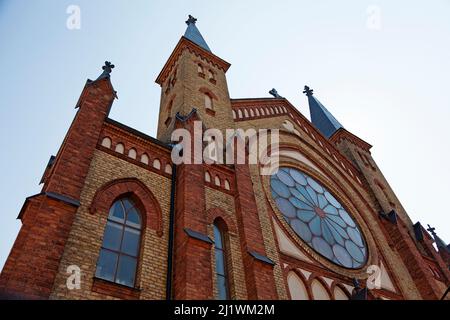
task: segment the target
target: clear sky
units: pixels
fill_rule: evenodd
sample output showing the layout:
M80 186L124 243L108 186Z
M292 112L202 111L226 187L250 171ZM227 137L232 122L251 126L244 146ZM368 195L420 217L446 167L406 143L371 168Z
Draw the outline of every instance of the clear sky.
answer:
M450 0L408 1L357 0L353 1L250 1L246 0L198 1L152 1L0 0L0 137L2 177L0 191L0 269L4 262L20 227L20 222L16 218L25 198L40 191L39 181L50 156L56 153L75 114L74 107L87 78L96 79L105 60L111 60L116 66L112 74L112 82L120 97L113 105L110 117L155 137L159 104L160 90L154 81L186 27L185 22L189 13L198 18L197 25L213 52L232 64L227 76L231 97L264 97L273 86L309 118L307 99L301 92L305 83L313 88L316 96L347 129L373 145L372 154L414 222L433 225L444 240L450 242L450 207L444 203L450 192L450 124ZM66 12L69 5L79 5L81 16L80 29L69 30L65 24L69 16Z

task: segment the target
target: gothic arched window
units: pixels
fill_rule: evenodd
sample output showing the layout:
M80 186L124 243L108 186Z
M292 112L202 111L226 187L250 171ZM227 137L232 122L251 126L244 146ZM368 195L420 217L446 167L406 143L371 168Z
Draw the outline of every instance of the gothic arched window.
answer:
M123 198L116 201L112 206L109 213L104 233L103 242L97 264L96 277L131 287L135 287L136 275L141 238L141 216L134 203L130 198Z
M215 253L216 274L218 294L218 300L225 300L229 299L229 293L228 282L226 261L225 242L225 237L223 229L216 221L213 225L214 231Z

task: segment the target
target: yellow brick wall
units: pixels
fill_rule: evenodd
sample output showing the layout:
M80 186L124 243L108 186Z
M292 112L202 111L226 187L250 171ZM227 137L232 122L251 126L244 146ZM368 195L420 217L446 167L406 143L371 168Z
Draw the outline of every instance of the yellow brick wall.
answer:
M231 299L242 300L247 298L247 292L245 282L245 277L239 235L237 232L228 232L229 252L227 262L227 270L230 280L231 285L230 292ZM214 208L218 208L222 209L230 220L237 226L237 220L235 210L235 206L234 197L230 195L207 186L205 190L206 210ZM214 294L217 295L216 277L215 270L215 263L214 246L212 246L211 259L213 263L212 268L213 272ZM209 225L208 230L208 234L211 239L214 239L213 229L212 225Z
M158 126L158 133L157 138L165 142L169 141L171 132L173 131L173 123L168 128L164 123L168 115L166 111L166 107L174 95L176 95L170 117L175 118L176 111L182 115L186 115L194 108L196 108L200 117L205 124L207 128L216 128L221 130L234 127L234 122L232 116L231 105L225 73L222 70L200 58L187 50L184 50L176 64L177 70L177 80L173 88L167 94L165 93L167 79L163 85L161 95L161 111ZM217 98L217 100L213 99L214 116L206 113L204 98L204 94L199 91L200 88L206 88L212 92ZM215 73L216 85L210 82L207 75L203 78L198 75L197 64L198 60L207 68L211 69Z
M102 185L116 179L133 177L138 179L145 184L154 195L161 207L163 223L163 234L160 238L154 230L148 229L144 231L143 248L143 253L140 258L137 285L141 290L140 299L165 299L165 291L167 268L168 221L170 204L170 179L149 171L101 151L97 150L94 155L81 197L81 205L78 209L60 266L51 297L53 299L114 299L113 297L101 295L91 291L98 256L102 242L103 233L106 223L107 214L97 213L93 215L89 211L89 207L96 192ZM78 265L81 269L81 289L68 290L66 286L67 277L66 270L69 265Z

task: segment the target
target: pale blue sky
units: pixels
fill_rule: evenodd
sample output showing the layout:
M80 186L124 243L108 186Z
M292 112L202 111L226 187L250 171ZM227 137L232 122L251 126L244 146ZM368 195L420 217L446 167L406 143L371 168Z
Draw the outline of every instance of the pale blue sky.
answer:
M3 264L21 225L16 218L25 198L40 191L39 181L50 155L55 154L75 114L74 107L87 78L97 78L106 59L116 64L111 78L119 97L113 105L111 117L155 137L160 90L154 81L186 27L184 22L190 13L198 18L197 25L213 52L233 65L227 74L231 97L261 97L274 87L308 117L307 99L301 92L305 84L310 85L318 98L346 128L373 145L372 154L413 220L432 224L444 240L450 241L450 210L444 201L448 197L450 176L450 145L447 140L450 136L450 0L414 1L295 1L152 1L0 0L0 136L2 179L0 190L0 268ZM71 3L81 8L81 30L66 29L67 8ZM377 30L366 28L368 5L376 5L381 11L381 28Z

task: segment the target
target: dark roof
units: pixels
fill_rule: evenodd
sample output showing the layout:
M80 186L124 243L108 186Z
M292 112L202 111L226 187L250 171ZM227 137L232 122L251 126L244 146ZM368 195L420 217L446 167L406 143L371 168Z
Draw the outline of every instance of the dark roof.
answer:
M435 242L437 247L442 250L447 251L450 253L449 247L439 236L435 235L434 236Z
M342 124L322 105L322 103L311 94L308 97L309 106L311 117L311 121L314 126L325 136L329 139L339 128L343 128Z
M209 47L198 29L195 24L196 20L197 19L190 17L186 22L188 26L185 32L184 37L185 37L199 46L208 51L211 52L211 51Z

